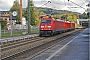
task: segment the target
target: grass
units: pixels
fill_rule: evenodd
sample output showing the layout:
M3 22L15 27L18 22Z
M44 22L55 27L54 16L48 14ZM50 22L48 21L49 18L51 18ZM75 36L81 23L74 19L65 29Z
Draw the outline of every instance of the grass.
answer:
M23 32L12 32L12 37L19 36L23 36L28 34L23 34ZM10 37L10 33L4 33L6 34L2 34L2 38L6 38ZM31 34L35 34L39 33L39 30L35 30L31 31Z
M35 30L31 31L31 34L34 34L39 33L39 30Z
M18 36L23 35L22 32L14 32L13 31L12 36ZM2 38L5 38L10 37L10 33L4 33L6 34L2 34Z

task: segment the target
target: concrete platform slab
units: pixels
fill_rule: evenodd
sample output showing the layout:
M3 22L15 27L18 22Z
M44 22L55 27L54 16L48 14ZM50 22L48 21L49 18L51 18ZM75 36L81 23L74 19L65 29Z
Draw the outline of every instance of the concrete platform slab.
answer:
M89 60L89 39L90 41L89 36L89 29L88 28L86 29L82 32L79 34L77 34L69 39L68 39L54 47L44 52L32 59L33 60Z

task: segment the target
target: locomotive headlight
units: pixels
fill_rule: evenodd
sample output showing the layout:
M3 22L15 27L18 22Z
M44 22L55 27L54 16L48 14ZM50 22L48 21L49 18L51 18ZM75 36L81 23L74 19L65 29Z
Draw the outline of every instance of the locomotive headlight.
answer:
M51 26L48 26L48 28L51 28Z
M44 28L44 26L41 26L41 28Z

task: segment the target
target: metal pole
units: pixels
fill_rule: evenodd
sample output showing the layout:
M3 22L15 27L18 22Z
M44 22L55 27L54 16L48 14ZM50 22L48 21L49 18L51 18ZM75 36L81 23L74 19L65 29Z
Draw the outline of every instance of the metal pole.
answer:
M0 40L1 38L1 21L0 23Z
M0 44L1 42L1 20L0 22ZM1 53L1 45L0 47L0 55ZM0 60L1 60L1 54L0 56Z
M28 0L28 34L32 34L29 32L31 32L30 25L30 0Z
M10 14L10 28L11 26L10 32L10 36L12 36L12 14Z
M1 40L1 20L0 22L0 38ZM1 11L0 14L1 16ZM1 58L1 54L0 56ZM2 41L0 41L0 42L1 42ZM0 52L1 52L1 51L0 50Z

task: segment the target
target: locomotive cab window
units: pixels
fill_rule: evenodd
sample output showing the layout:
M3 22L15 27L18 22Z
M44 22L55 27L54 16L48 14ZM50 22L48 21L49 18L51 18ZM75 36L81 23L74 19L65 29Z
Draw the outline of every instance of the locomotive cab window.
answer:
M44 24L51 24L51 20L42 20L41 23Z

